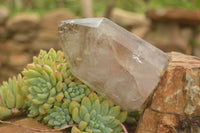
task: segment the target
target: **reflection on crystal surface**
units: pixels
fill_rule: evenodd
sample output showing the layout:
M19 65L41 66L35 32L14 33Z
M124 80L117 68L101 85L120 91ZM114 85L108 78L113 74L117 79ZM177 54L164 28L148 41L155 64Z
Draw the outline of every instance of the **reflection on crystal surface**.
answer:
M124 109L128 110L132 110L139 109L143 103L149 95L157 85L160 79L160 75L167 66L168 64L169 57L164 53L158 49L117 25L111 21L107 19L103 18L90 18L86 19L81 19L62 21L59 26L59 33L62 43L63 49L71 67L72 73L76 76L81 80L100 93L114 100L117 104L121 105Z

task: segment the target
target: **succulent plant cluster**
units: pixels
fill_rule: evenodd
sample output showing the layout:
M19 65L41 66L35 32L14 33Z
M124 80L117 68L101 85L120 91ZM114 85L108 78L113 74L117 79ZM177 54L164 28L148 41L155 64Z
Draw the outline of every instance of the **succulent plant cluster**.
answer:
M3 83L0 88L0 119L3 119L11 115L19 112L20 111L24 110L26 107L25 101L26 101L27 90L24 87L24 82L21 75L19 74L17 78L16 77L10 78L9 78L8 82L3 82Z
M17 78L9 79L8 82L4 82L0 89L0 120L4 117L13 114L11 109L16 108L23 109L27 108L29 112L27 116L36 118L44 122L50 126L56 128L60 128L66 125L75 123L79 125L72 128L72 133L79 133L83 132L94 133L120 133L122 129L120 124L126 120L127 112L121 110L119 106L114 105L113 101L107 99L98 94L71 74L69 67L63 53L61 51L55 52L52 48L48 53L45 51L41 51L38 57L33 57L33 64L28 64L26 69L22 72L23 78L20 74Z
M69 117L68 112L65 108L63 111L63 107L67 108L68 104L72 101L76 101L80 102L82 98L90 93L90 89L73 76L70 71L67 63L62 52L55 52L52 48L48 53L45 51L41 51L38 57L34 57L32 64L27 65L27 67L22 73L24 76L24 80L26 88L28 91L28 101L27 103L29 107L29 112L28 116L32 117L36 117L40 120L46 117L45 122L49 125L53 127L60 128L58 127L64 126L62 120L58 120L58 121L53 123L51 118L56 117L51 113L56 110L60 110L62 115ZM65 124L71 123L70 118L66 118ZM60 124L57 122L60 121ZM62 118L61 116L58 117Z
M137 111L128 112L128 114L125 122L128 124L132 124L137 122L137 118L138 119L140 115L140 111L136 110Z
M69 124L73 124L74 123L72 117L71 119L71 115L69 113L69 103L67 102L63 102L65 103L60 103L56 105L54 105L54 107L49 110L48 115L45 116L43 120L44 122L48 124L48 126L56 128L59 128Z
M72 133L82 132L93 133L120 133L122 129L122 126L121 128L120 123L123 123L126 119L127 112L121 112L119 106L114 106L114 105L113 101L109 100L100 101L100 100L96 93L92 92L88 97L86 96L82 99L81 103L73 102L71 102L69 108L70 114L72 114L72 117L75 122L79 124L78 127L73 127L72 129Z

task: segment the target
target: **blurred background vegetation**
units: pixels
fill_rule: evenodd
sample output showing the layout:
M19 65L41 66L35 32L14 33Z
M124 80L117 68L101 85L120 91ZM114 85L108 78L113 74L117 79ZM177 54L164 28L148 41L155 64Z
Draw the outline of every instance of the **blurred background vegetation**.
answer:
M53 48L57 50L61 49L57 29L59 22L63 20L80 18L83 17L102 17L102 16L110 18L112 21L125 28L134 34L157 47L166 52L175 51L181 52L187 54L191 54L200 57L200 10L195 10L200 8L200 0L0 0L0 76L0 81L6 80L7 78L20 72L32 60L32 56L38 54L40 49L46 50Z
M108 5L113 2L115 6L116 7L135 12L140 13L145 13L145 11L149 8L171 8L176 7L174 8L189 9L195 9L200 8L200 0L93 0L93 8L95 16L98 16L104 14L107 6ZM71 11L75 13L75 15L80 16L81 14L81 5L80 0L0 0L0 5L5 5L9 8L11 9L11 15L15 14L18 12L26 12L24 11L31 12L37 12L41 15L42 15L46 12L57 8L67 8L71 10Z

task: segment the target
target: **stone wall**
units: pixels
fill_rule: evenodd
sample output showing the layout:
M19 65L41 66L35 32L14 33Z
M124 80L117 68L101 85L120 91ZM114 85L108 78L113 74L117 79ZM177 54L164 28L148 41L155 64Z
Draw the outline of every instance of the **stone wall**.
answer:
M151 10L151 9L147 11L146 15L134 13L114 8L112 11L111 15L111 19L117 23L118 24L126 28L136 35L142 38L148 42L166 52L176 51L181 52L187 54L192 54L196 56L200 57L200 10L191 10L169 9L155 9Z
M138 35L148 42L154 45L162 50L166 52L176 51L181 52L187 54L191 54L200 57L200 10L192 10L168 9L157 10L159 9L155 10L148 10L147 13L147 18L151 20L151 24L147 27L148 26L133 27L132 32ZM143 34L138 34L138 33L142 33Z
M32 56L39 54L40 49L47 50L53 48L57 50L61 48L59 42L57 31L57 26L60 21L75 18L75 17L72 13L65 9L58 9L47 13L42 17L35 13L21 13L14 16L10 18L9 10L4 7L0 7L0 82L18 73L23 70L27 64L32 62ZM111 19L118 24L129 30L138 36L149 42L162 50L166 52L176 51L188 54L193 54L200 57L200 12L196 11L192 13L185 13L185 11L175 10L170 11L166 10L160 10L147 12L147 17L143 14L139 14L126 11L119 9L113 9L111 15Z
M46 50L53 48L57 50L61 48L59 42L57 31L57 26L60 21L75 18L73 14L67 10L63 9L59 9L48 13L41 18L38 14L34 13L21 13L14 16L10 18L9 10L4 7L0 7L0 82L7 79L7 78L17 74L25 68L26 64L31 63L33 56L38 54L41 49Z

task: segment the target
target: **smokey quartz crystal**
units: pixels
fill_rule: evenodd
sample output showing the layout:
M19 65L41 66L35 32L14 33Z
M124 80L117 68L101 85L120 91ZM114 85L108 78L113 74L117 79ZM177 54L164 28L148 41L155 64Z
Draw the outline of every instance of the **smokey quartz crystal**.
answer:
M161 75L167 67L169 60L169 56L160 50L136 36L109 20L105 18L88 18L84 19L79 19L62 21L59 25L59 35L62 43L62 47L64 51L70 65L72 73L82 81L101 94L115 101L115 103L123 107L123 109L130 111L133 110L140 109L141 106L147 98L152 92L155 88L160 80Z

